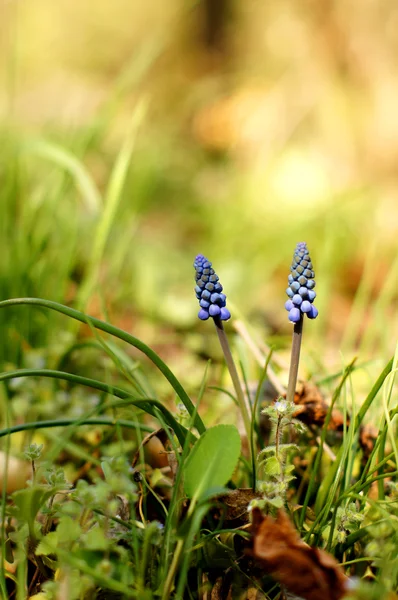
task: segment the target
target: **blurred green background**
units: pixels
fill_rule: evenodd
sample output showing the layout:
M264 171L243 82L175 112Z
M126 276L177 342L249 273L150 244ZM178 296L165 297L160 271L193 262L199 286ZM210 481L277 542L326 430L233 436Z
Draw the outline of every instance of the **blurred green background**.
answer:
M198 351L211 326L197 322L197 303L193 291L193 258L199 251L210 258L223 284L233 313L253 323L256 338L280 344L292 331L283 306L291 257L297 241L307 241L316 271L319 317L307 330L307 350L339 365L342 357L358 351L362 358L388 357L395 347L397 330L398 122L395 111L398 95L398 5L392 0L377 2L369 0L246 0L150 1L4 0L0 7L0 208L0 297L39 296L71 304L135 333L178 364L184 343ZM22 308L0 312L2 362L18 362L25 345L42 345L59 331L47 314Z

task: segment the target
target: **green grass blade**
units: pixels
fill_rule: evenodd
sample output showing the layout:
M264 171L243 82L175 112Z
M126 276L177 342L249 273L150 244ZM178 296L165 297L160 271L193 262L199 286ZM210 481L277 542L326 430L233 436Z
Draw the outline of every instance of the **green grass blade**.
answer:
M93 180L81 162L70 152L63 147L52 142L38 139L27 143L24 148L25 151L41 156L47 159L66 170L74 180L82 195L86 207L93 213L99 213L102 203L100 194Z
M137 105L133 114L127 136L118 156L110 178L104 201L104 209L95 234L92 247L92 252L89 262L87 274L79 290L78 297L78 304L79 308L84 309L88 300L92 294L98 281L98 276L107 241L113 224L122 195L123 189L127 175L136 139L138 128L144 117L146 110L146 103L140 101Z
M112 426L119 425L127 428L134 429L138 428L143 431L151 433L153 428L144 424L135 421L131 421L123 419L117 419L102 417L99 418L79 419L68 418L62 419L39 421L24 423L6 428L0 430L0 438L16 433L26 431L43 429L61 427L77 424L78 425L89 425Z
M393 359L392 357L381 373L365 400L358 412L355 422L355 430L358 431L360 425L364 417L379 391L383 384L386 378L390 373L393 366Z
M183 387L169 368L159 356L149 347L140 340L125 331L93 317L88 316L79 311L53 301L37 298L19 298L15 299L11 299L0 302L0 309L11 306L26 305L40 306L58 312L78 321L86 324L126 342L139 350L149 358L161 372L169 382L188 411L191 416L195 411L194 405ZM194 424L200 434L204 433L206 429L203 422L198 414L196 414Z
M350 374L355 361L355 358L345 369L339 385L333 395L332 401L328 411L322 431L321 440L315 459L311 474L311 475L303 505L300 520L300 527L302 527L304 523L307 506L308 506L315 483L322 457L323 450L323 446L326 436L327 428L331 418L333 407L341 392L346 380ZM337 461L337 458L329 473L330 474L332 472Z
M182 446L185 442L187 431L183 426L179 424L170 412L166 409L162 403L155 399L145 398L133 398L129 392L116 386L112 386L96 380L73 374L51 370L41 369L24 369L24 370L4 372L0 374L0 381L8 380L21 377L34 376L40 376L47 377L69 381L76 384L82 385L108 393L122 399L121 401L100 404L91 411L89 415L96 413L100 413L110 408L116 408L129 405L136 406L140 408L157 419L157 414L156 409L160 410L169 426L173 429ZM81 420L83 421L88 416L83 416Z
M367 411L376 397L392 368L393 363L393 359L391 359L381 373L365 400L355 419L355 432L357 432L362 421ZM334 462L331 466L328 472L327 477L323 484L323 490L328 490L335 478L344 454L344 446L341 446ZM305 539L308 540L325 513L324 509L321 510L312 526ZM305 510L309 501L309 494L308 490L304 505L300 523L302 527L305 517ZM309 487L313 485L312 481L315 480L316 473L315 466L311 476ZM320 496L321 489L317 497L317 504L324 507L324 503ZM326 434L326 429L324 426L322 440Z

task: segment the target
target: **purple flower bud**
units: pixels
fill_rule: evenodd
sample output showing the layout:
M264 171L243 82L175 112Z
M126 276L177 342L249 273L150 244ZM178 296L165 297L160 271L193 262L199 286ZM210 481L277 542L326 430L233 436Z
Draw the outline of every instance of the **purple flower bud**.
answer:
M203 320L207 320L209 318L209 314L207 310L203 309L201 309L198 314L199 319Z
M297 306L300 306L303 300L300 294L295 294L292 299L293 304Z
M221 309L220 319L225 321L230 319L231 317L231 315L228 309L224 307Z
M221 309L218 305L214 304L211 304L209 308L209 312L210 316L215 317L221 314Z
M299 291L298 292L303 299L307 298L308 295L309 297L309 292L306 287L300 287Z
M310 312L311 308L311 304L309 301L305 300L306 301L303 301L300 308L303 313L307 313Z
M218 304L220 300L220 295L218 293L215 293L211 294L210 300L212 304Z
M295 323L299 321L300 319L300 310L297 308L292 308L289 312L288 317L291 322Z
M307 282L307 278L303 275L302 275L298 278L298 282L300 286L306 286Z
M291 300L287 300L285 304L285 307L287 311L289 311L293 308L294 308L293 302Z
M307 314L307 315L310 319L314 319L318 316L318 312L317 308L313 305L311 305L311 309Z

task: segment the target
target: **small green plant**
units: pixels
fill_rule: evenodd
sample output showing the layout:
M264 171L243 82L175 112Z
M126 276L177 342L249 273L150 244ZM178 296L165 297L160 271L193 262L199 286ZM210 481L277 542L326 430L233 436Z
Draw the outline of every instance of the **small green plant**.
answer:
M275 440L275 444L265 448L259 453L258 468L259 472L257 488L263 497L252 501L250 505L250 509L257 507L267 511L269 507L282 508L285 504L289 483L296 478L293 474L294 465L287 461L288 454L297 449L295 444L282 442L284 434L292 428L299 433L305 429L302 423L293 417L296 411L296 405L280 397L274 404L266 408L261 412L268 417L273 426L273 436Z
M31 461L33 480L34 481L36 475L36 471L35 462L40 458L44 445L42 444L38 444L32 443L34 444L31 444L25 449L24 456L27 460Z

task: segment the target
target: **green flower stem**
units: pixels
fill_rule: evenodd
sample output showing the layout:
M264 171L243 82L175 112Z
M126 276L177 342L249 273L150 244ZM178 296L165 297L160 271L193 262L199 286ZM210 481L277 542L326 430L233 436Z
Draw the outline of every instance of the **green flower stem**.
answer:
M302 339L303 323L303 315L301 315L300 319L294 326L293 334L290 366L288 384L287 392L286 397L287 402L294 403L294 398L296 387L298 372L300 356L301 343Z
M234 362L228 341L222 322L218 317L213 318L218 336L225 358L226 362L233 384L237 398L243 420L251 456L252 454L252 450L250 441L251 439L251 421L247 406L241 386L238 373Z
M27 305L31 305L40 306L57 312L88 325L89 326L109 334L121 340L126 342L139 350L149 358L162 373L169 382L184 405L191 416L195 412L195 407L184 388L169 368L156 353L139 339L124 331L103 321L87 315L79 311L53 301L37 298L18 298L16 299L11 299L0 302L0 308L4 308L8 306ZM198 414L196 414L194 424L200 434L204 433L206 429L203 422Z

